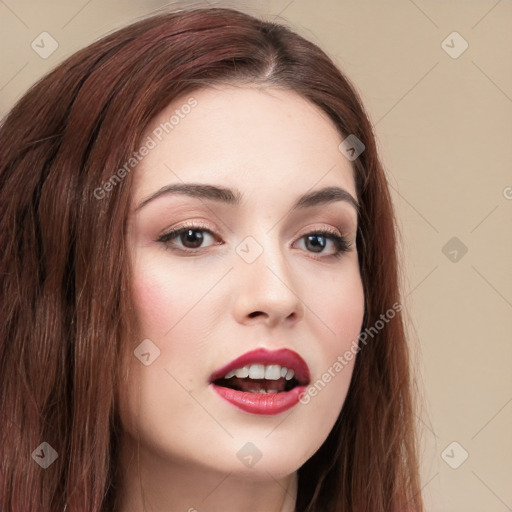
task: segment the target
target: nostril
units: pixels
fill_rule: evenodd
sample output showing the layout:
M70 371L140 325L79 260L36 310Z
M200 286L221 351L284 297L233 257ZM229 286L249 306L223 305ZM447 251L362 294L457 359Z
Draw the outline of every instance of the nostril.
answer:
M253 318L259 315L264 315L264 313L260 311L256 311L251 313L248 315L250 318Z

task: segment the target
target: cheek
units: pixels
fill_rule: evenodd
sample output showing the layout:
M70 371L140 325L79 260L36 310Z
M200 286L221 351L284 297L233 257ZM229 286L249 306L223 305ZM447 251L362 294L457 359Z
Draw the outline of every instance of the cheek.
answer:
M170 272L161 271L151 266L141 264L135 269L133 283L133 293L137 317L141 330L140 335L144 337L153 337L161 339L185 313L187 300L186 290L176 278L176 273L173 277Z
M318 347L321 356L318 357L311 383L302 401L307 406L313 421L319 423L315 426L327 436L342 408L351 381L353 369L357 355L357 344L363 321L365 304L363 286L358 270L355 266L351 272L340 274L341 278L328 280L321 290L317 288L315 293L310 295L308 306L314 314L320 318L322 327L317 333Z
M150 274L139 273L134 281L134 296L138 318L142 331L145 332L149 326L162 326L169 321L169 313L173 309L170 307L174 302L170 286L165 286L162 280Z
M151 261L139 259L133 271L132 290L139 329L137 339L131 341L132 346L127 361L129 376L120 393L120 409L122 422L125 429L135 437L145 431L144 438L150 441L159 438L158 428L162 425L174 425L172 411L176 408L183 410L191 406L183 398L182 390L170 374L176 377L182 384L187 385L188 373L180 374L177 368L190 368L191 362L196 356L197 348L189 342L191 336L184 336L182 330L187 331L187 313L196 298L185 285L187 281L184 275ZM144 366L132 353L142 340L150 339L159 349L159 356L148 366ZM161 404L169 404L169 409L163 408ZM152 422L148 423L147 418L153 418ZM169 342L172 337L173 343Z
M346 341L348 333L350 337L357 336L361 327L364 314L364 294L362 284L359 280L355 280L350 286L346 284L336 293L334 290L331 297L336 297L336 300L326 301L325 310L329 324L339 340Z
M145 264L141 261L134 270L133 285L132 290L137 318L140 328L139 335L141 339L148 338L161 344L168 357L186 347L186 351L197 350L204 342L221 311L225 308L223 298L214 293L208 293L218 280L218 274L214 272L190 270L162 263L158 265L153 262ZM203 272L199 280L198 272Z
M365 306L364 290L360 276L357 274L344 286L338 295L338 301L333 301L328 308L328 318L331 323L336 334L336 341L328 346L329 359L328 368L332 374L340 375L333 380L338 380L338 384L345 393L348 389L357 354L358 338L362 328ZM340 367L340 356L342 356L342 362Z
M351 343L352 339L357 339L362 325L364 315L365 301L363 286L358 268L354 267L351 271L342 274L340 278L332 278L324 281L324 286L317 286L312 294L311 292L308 306L312 312L321 319L327 332L327 336L323 336L319 339L325 340L325 350L330 353L338 352Z

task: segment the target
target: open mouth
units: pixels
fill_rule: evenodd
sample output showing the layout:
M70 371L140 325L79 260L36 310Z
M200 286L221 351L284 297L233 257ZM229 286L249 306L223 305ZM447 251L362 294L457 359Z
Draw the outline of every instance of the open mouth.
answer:
M278 365L267 365L256 364L249 366L245 366L241 368L231 371L223 377L215 380L214 384L218 386L244 392L257 393L273 393L288 392L300 385L307 385L309 382L300 382L295 376L294 370Z
M264 348L258 348L239 357L218 370L214 371L209 380L212 390L223 399L239 409L246 412L259 415L269 415L281 413L297 405L310 380L309 367L299 354L289 349L282 349L271 351Z

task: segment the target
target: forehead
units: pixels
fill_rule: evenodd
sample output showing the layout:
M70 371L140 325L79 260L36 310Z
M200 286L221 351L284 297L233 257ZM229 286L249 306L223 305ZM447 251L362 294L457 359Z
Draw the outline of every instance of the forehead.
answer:
M137 201L157 189L170 183L187 182L220 183L253 193L271 188L295 195L315 186L341 186L356 197L352 165L338 149L342 137L329 117L317 106L293 91L271 87L222 85L198 90L176 99L152 120L141 141L153 140L152 148L136 167L134 195Z

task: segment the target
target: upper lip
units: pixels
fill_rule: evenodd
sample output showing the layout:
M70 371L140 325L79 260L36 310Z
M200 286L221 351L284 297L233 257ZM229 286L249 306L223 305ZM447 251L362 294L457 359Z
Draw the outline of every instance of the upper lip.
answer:
M282 349L271 351L264 348L259 348L248 352L235 359L226 365L214 371L210 378L210 382L213 382L224 377L229 372L247 365L256 364L270 365L273 364L292 369L299 384L304 385L309 385L310 375L308 366L302 357L294 351L287 349Z

